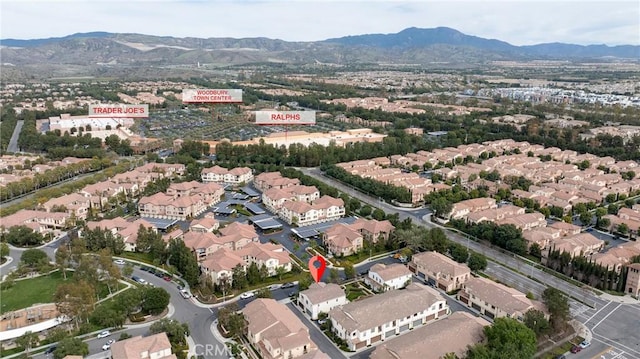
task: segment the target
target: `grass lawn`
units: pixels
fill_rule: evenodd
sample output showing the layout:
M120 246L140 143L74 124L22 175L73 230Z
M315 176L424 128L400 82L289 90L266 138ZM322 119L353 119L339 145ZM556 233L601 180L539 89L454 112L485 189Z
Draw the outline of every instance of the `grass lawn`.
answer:
M61 272L57 271L48 275L35 278L16 281L12 287L2 291L2 306L0 313L26 308L34 304L45 303L51 303L54 294L58 285L64 282L63 276ZM71 280L73 272L67 272L67 280Z
M363 288L356 284L351 283L346 286L346 294L347 298L349 301L353 301L359 298L364 297L368 295L364 288Z

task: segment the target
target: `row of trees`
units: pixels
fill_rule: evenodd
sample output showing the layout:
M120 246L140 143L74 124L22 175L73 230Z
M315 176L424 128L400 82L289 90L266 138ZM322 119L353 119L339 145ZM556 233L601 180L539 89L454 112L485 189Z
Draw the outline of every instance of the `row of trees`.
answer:
M481 254L470 251L465 247L457 243L450 241L442 229L438 228L428 229L423 227L413 226L409 228L398 228L392 236L400 242L400 246L408 248L412 253L416 253L428 251L434 251L443 254L448 254L456 261L460 263L467 263L470 269L474 271L484 270L488 264L486 258Z
M519 255L527 255L527 242L523 237L520 229L511 224L501 225L492 222L486 221L476 224L468 224L462 219L460 220L451 220L449 223L455 228L462 231L475 238L485 241Z
M334 165L327 165L322 167L326 174L338 180L349 184L371 195L382 198L386 201L393 202L412 203L412 196L411 191L406 188L383 183L369 178L364 178L356 175L352 175L342 168Z
M31 177L25 177L18 181L10 182L0 192L0 201L5 201L21 195L29 193L39 189L59 182L71 178L80 174L101 170L114 164L110 159L97 159L88 160L64 166L60 166L47 170L42 173L36 173Z
M573 257L567 252L556 250L551 250L547 258L546 265L550 268L589 285L589 286L604 290L611 290L620 292L624 292L624 288L627 270L623 269L619 272L615 270L610 270L606 267L594 262L591 258L587 258L581 255Z

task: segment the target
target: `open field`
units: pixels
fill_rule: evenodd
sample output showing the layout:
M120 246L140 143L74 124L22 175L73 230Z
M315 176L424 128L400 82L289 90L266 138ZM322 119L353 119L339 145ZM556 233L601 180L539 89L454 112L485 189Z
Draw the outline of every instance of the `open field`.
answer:
M63 276L61 272L57 271L50 274L34 278L16 281L12 287L8 289L3 289L1 294L2 300L2 305L0 313L26 308L35 304L51 303L54 294L58 285L64 282ZM67 281L71 280L73 273L67 271Z

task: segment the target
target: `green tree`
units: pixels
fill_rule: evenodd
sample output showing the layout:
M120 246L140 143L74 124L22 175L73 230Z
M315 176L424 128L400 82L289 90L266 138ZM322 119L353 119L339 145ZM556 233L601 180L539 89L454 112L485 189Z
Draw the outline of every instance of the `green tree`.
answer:
M466 247L457 243L452 242L449 247L449 252L451 256L455 261L459 263L466 263L469 256L469 253Z
M529 254L537 258L542 258L542 251L540 247L537 243L532 243L529 249Z
M539 337L549 332L550 328L550 324L545 315L541 310L531 309L525 313L523 319L523 323L529 328L534 331L537 337Z
M372 207L368 205L364 205L359 211L359 214L364 217L368 217L373 211Z
M150 287L145 289L143 296L142 309L150 314L155 315L162 313L167 307L170 301L170 295L164 288L156 287Z
M81 338L75 337L68 337L58 342L57 346L53 353L54 359L61 359L68 355L88 356L89 352L89 348L87 343L83 342Z
M566 327L567 324L570 319L570 309L567 297L562 292L557 289L549 286L542 294L542 298L550 314L550 323L552 328L556 331L563 331Z
M471 252L471 253L468 260L468 264L469 268L473 271L481 271L487 268L487 260L485 256L479 253L473 252Z
M450 214L453 208L453 204L450 202L444 197L439 197L434 200L430 203L431 208L434 212L434 213L437 217L444 218Z
M493 325L484 328L484 333L486 337L486 344L481 344L471 347L467 354L467 358L472 359L484 358L509 359L515 358L524 359L533 358L537 348L537 341L535 333L522 323L512 318L495 318Z
M345 275L347 279L351 279L355 278L356 274L355 268L354 267L352 263L348 262L346 263L345 263L343 267Z
M22 253L20 261L24 265L30 268L37 268L45 264L49 264L49 259L47 255L43 250L37 249L28 249Z
M246 323L243 316L237 303L232 303L223 307L218 310L218 318L220 326L224 328L232 337L237 338L242 337Z
M3 258L9 256L10 252L10 249L7 243L2 242L1 244L0 242L0 258Z
M175 320L171 319L164 318L155 322L150 326L149 330L151 334L155 334L159 333L164 332L166 333L172 345L173 346L182 345L186 345L186 336L190 335L190 331L189 327L187 323L181 323Z
M36 246L42 244L44 241L44 237L42 234L34 232L32 229L23 225L18 226L13 226L9 227L7 232L2 235L3 240L15 246Z
M21 336L15 339L16 345L26 351L26 354L29 355L31 349L36 346L39 342L39 335L31 331L27 331Z
M267 287L259 289L256 293L256 297L259 298L272 298L272 294L270 289Z

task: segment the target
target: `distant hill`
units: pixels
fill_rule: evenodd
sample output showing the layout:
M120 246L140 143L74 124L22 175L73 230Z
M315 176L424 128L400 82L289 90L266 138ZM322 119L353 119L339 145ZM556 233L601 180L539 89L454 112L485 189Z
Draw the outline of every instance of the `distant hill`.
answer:
M63 37L27 40L5 39L0 40L0 54L3 63L21 67L27 66L31 72L49 66L69 69L105 69L105 66L135 68L164 67L178 65L210 64L223 66L256 63L279 63L298 64L321 63L344 64L373 63L433 64L460 65L479 64L495 60L517 60L550 59L571 60L617 58L640 60L640 46L618 46L592 45L586 46L556 43L527 46L515 46L503 41L467 35L454 29L443 27L424 29L412 27L394 34L372 34L344 37L313 42L292 42L263 38L183 38L101 32L79 33Z
M586 46L560 43L549 43L526 46L515 46L503 41L467 35L451 28L441 27L430 29L423 29L412 27L393 34L373 34L350 36L326 40L326 42L352 46L366 46L384 48L408 49L426 47L437 45L446 45L470 47L487 51L495 52L518 57L538 57L560 59L609 57L640 59L640 46L623 45L621 46L591 45Z

